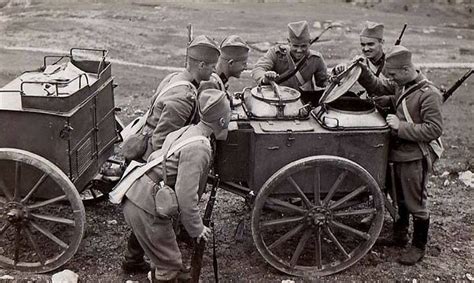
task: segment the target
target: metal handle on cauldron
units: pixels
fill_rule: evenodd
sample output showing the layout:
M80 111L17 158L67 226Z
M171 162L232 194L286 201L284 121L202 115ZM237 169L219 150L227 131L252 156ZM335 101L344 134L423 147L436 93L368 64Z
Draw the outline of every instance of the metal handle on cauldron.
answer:
M278 102L275 106L277 107L277 117L284 117L284 110L285 104L283 103L279 87L276 82L272 81L270 81L271 86L274 92L278 99Z

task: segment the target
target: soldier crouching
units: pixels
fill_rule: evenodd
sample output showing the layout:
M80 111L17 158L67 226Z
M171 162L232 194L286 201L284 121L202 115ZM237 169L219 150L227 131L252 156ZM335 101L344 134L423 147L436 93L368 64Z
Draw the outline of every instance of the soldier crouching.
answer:
M212 150L208 139L213 133L217 139L225 140L227 136L227 129L230 119L230 106L224 92L212 89L202 91L199 97L199 108L200 122L196 125L188 126L171 133L166 137L162 150L153 153L148 161L152 160L166 154L170 149L192 138L201 137L207 138L192 142L178 149L162 163L156 166L137 180L127 192L124 204L124 214L126 222L130 225L139 243L152 263L152 271L151 276L152 282L174 282L179 278L188 277L182 266L182 257L176 239L172 224L178 216L178 208L181 222L191 237L206 241L210 238L210 229L203 225L198 205L199 197L205 187L212 157ZM175 191L177 208L174 212L170 202ZM163 182L173 191L167 194L160 182Z

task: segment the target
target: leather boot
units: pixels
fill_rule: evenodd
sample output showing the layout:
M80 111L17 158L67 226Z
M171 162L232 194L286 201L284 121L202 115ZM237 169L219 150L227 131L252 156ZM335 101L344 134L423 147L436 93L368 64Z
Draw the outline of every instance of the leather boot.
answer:
M384 246L388 246L405 247L409 241L408 237L409 219L409 215L408 211L404 205L399 204L398 215L399 213L399 218L393 225L393 230L392 234L388 237L381 237L376 241L376 245Z
M157 271L155 268L150 271L148 280L149 279L151 283L177 283L178 281L178 271Z
M123 271L126 273L145 273L150 270L150 266L144 259L144 252L137 239L134 233L131 231L127 244L127 248L124 255L124 259L121 266Z
M404 265L413 265L418 262L424 257L425 253L425 249L427 242L428 238L429 224L429 219L424 219L414 218L414 229L412 243L411 247L399 258L398 262Z

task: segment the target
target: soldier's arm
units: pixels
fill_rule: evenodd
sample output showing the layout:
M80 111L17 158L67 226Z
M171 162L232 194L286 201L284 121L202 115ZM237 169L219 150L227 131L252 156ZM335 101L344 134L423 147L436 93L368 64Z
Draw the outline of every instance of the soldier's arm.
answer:
M358 81L367 91L369 93L374 96L393 95L395 94L396 84L385 78L381 78L377 77L368 69L363 69L367 67L362 67L362 71Z
M261 84L265 76L265 72L273 70L274 66L274 63L276 59L276 53L275 48L270 48L263 57L259 58L253 69L251 73L252 78L259 84Z
M313 75L315 80L316 86L323 88L325 87L327 83L328 77L327 67L325 62L322 56L320 56L319 58L318 56L317 67L316 71Z
M180 152L176 184L175 189L177 196L179 208L181 216L181 220L185 228L191 237L196 237L203 231L203 225L198 204L199 198L198 193L202 176L207 176L209 165L211 158L211 150L209 146L203 143L199 143L195 142L192 147L185 147Z
M162 146L165 139L168 134L184 126L186 122L192 114L194 107L194 103L185 97L181 97L165 101L161 114L153 133L151 139L152 141L153 151L158 150Z
M407 140L414 141L428 142L441 136L443 127L441 110L442 100L441 95L436 92L430 91L423 94L420 99L420 111L421 123L409 123L405 121L400 121L400 124L398 132L399 137Z

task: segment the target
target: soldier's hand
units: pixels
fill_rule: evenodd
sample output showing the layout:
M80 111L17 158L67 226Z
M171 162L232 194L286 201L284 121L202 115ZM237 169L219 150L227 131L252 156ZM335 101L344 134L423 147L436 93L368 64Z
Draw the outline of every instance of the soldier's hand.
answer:
M344 64L339 64L332 69L332 73L337 76L338 75L345 71L346 69L346 65Z
M272 71L266 71L264 75L265 76L264 81L266 83L270 83L268 82L273 81L279 76L276 72Z
M359 66L360 66L363 73L365 72L369 72L369 69L366 63L366 62L365 58L361 55L354 57L354 63L356 60Z
M391 100L389 96L374 96L376 97L372 97L373 101L379 106L383 107L387 107L390 106Z
M204 228L200 235L197 237L197 241L198 243L202 241L200 240L204 240L206 242L210 239L211 235L211 229L209 227L205 226L204 227Z
M392 129L397 130L398 130L400 125L400 121L398 117L396 115L392 114L388 114L386 118L386 120L388 124Z

